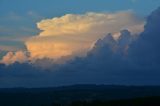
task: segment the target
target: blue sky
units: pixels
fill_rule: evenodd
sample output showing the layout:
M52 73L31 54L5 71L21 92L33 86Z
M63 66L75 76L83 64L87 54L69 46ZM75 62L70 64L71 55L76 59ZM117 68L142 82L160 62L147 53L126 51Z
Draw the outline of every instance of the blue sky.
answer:
M0 36L16 36L21 35L19 36L28 35L35 35L38 31L36 27L36 22L40 21L41 19L48 18L52 18L56 16L61 16L65 14L72 13L78 14L88 12L102 12L107 11L111 12L125 10L132 10L136 13L143 16L147 16L148 14L159 6L160 2L160 0L0 0L0 28L5 30L0 31Z
M90 11L115 11L131 9L140 14L144 14L145 15L152 11L152 10L157 8L158 5L159 7L160 1L160 0L104 0L106 1L102 0L101 1L97 0L62 0L13 0L15 1L7 0L1 0L0 3L0 9L1 15L4 15L10 12L15 12L18 14L23 15L29 11L35 11L42 15L43 15L46 17L61 15L68 13L80 13Z

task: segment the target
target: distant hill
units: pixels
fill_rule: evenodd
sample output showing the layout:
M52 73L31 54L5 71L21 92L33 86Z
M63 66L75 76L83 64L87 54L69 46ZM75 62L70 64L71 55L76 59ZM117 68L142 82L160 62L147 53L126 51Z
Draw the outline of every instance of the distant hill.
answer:
M0 106L43 106L44 103L44 106L49 106L54 103L68 104L73 103L77 101L106 101L125 100L137 98L155 97L159 99L160 99L160 86L130 86L102 85L74 85L70 86L43 88L6 88L0 89Z

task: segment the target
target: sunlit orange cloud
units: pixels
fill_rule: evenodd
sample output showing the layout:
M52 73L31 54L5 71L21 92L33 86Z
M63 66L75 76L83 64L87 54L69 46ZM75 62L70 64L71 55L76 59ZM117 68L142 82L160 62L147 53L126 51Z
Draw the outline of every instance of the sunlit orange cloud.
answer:
M26 54L22 51L19 51L15 53L13 52L9 52L4 56L0 62L0 63L4 63L8 65L13 63L16 62L22 63L28 60L28 58Z
M42 43L38 42L34 43L32 42L28 42L27 47L31 54L31 57L36 58L50 58L57 59L61 57L62 56L68 56L74 54L74 53L78 53L78 51L80 52L81 50L85 52L86 52L85 49L88 50L86 49L90 47L85 48L84 45L79 44L81 43L70 43L72 42L68 43L60 42L57 43L53 42L54 43L50 42L44 42Z
M140 18L130 11L121 11L123 12L109 13L97 13L91 12L83 14L69 14L59 17L55 17L51 19L45 19L37 23L37 27L42 31L36 36L32 37L25 42L26 46L27 49L30 54L30 59L38 59L47 58L56 59L56 60L62 57L69 56L83 56L91 49L93 45L98 39L102 38L109 33L113 33L114 37L118 37L118 32L123 29L127 29L133 33L138 33L142 31L143 31L144 20Z
M61 17L56 17L52 19L47 19L43 20L38 23L37 22L37 27L41 30L40 34L37 36L32 38L26 42L27 49L28 49L33 57L42 58L46 57L51 58L58 58L62 56L73 55L73 54L78 52L83 51L84 54L90 49L94 42L100 38L104 37L107 33L116 33L123 29L127 29L131 31L132 33L136 33L142 31L143 29L144 21L140 19L140 18L136 16L130 11L123 11L125 12L109 13L94 13L92 12L80 15L74 14L68 14Z

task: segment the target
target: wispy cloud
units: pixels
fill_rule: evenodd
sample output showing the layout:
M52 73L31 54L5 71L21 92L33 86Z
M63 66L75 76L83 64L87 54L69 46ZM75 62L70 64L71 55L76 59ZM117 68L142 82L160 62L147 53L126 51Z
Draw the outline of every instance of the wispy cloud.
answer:
M16 47L18 46L12 46L0 45L0 51L15 52L20 50L24 50L21 48Z
M27 15L35 20L45 19L44 18L44 17L36 12L31 10L32 11L28 11L27 14Z

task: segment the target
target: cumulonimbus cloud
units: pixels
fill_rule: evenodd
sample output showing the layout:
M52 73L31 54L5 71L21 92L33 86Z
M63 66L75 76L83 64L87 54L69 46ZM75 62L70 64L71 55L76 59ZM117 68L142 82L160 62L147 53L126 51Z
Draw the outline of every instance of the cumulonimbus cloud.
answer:
M142 31L143 29L144 22L130 11L124 11L126 12L110 13L88 13L80 15L74 14L68 14L61 17L56 17L52 19L47 19L40 21L42 22L37 23L38 28L43 31L37 36L32 38L26 42L27 49L28 49L31 54L32 57L42 58L46 57L56 59L54 58L59 58L63 56L78 54L85 53L88 51L96 40L103 37L108 33L116 33L123 29L127 29L131 31L132 33L136 33Z
M31 65L27 63L19 64L13 64L10 66L6 67L2 64L0 64L0 75L2 80L0 80L0 87L13 87L17 86L26 87L26 86L31 87L54 86L67 85L71 85L79 83L84 84L88 83L103 84L107 84L130 85L159 85L160 76L160 51L159 47L160 43L160 29L159 31L160 25L160 7L147 18L144 31L136 36L139 36L134 42L130 43L133 39L133 34L129 32L131 31L125 30L120 31L120 36L116 41L113 37L113 34L109 34L103 38L98 40L95 44L91 51L89 51L86 57L82 58L76 58L70 61L63 65L54 64L51 68L47 69L49 71L40 71L41 68L35 68ZM48 63L53 62L47 59L43 61L39 61L37 58L38 63L42 65L48 65ZM38 43L39 37L37 41ZM116 49L111 49L114 48Z
M144 20L137 16L131 11L121 11L123 12L109 13L97 13L91 12L83 14L67 14L63 16L59 17L55 17L51 19L45 19L37 23L37 27L42 31L36 36L32 37L28 40L25 42L26 46L27 49L30 54L30 59L41 59L43 58L58 59L62 57L80 55L84 55L91 49L93 45L98 39L102 38L108 33L113 33L114 38L116 38L120 35L116 34L121 30L123 29L127 29L132 33L138 33L142 31L143 31Z

